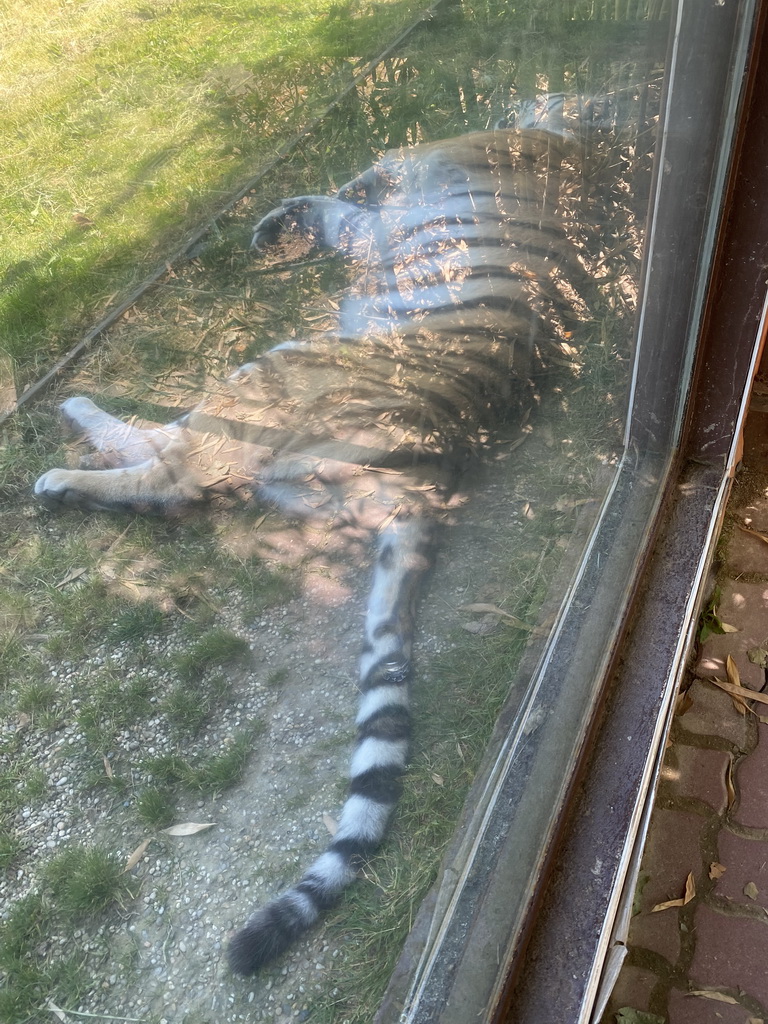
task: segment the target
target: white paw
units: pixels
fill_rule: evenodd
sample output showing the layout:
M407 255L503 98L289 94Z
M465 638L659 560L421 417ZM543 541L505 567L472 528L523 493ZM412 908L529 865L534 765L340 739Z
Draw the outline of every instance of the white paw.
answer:
M74 431L86 430L87 423L95 417L104 415L98 407L88 398L77 396L66 400L60 405L59 410L67 426Z
M64 506L78 507L87 507L87 503L84 498L73 486L72 471L61 469L53 469L42 475L36 482L34 486L34 494L46 507L57 508Z

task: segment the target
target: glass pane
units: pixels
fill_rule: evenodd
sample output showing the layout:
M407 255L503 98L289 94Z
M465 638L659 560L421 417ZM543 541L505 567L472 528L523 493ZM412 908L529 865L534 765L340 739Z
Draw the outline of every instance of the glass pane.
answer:
M66 833L71 843L99 841L128 856L152 825L215 821L215 828L138 862L143 898L129 904L130 928L112 922L95 942L135 937L140 972L107 985L136 1018L168 1008L173 1020L296 1019L371 1021L412 922L453 844L432 922L424 915L420 980L446 987L456 929L455 905L498 871L507 931L520 919L597 699L598 686L673 451L697 309L693 278L683 321L667 340L664 404L645 417L664 428L638 430L637 406L658 359L637 321L649 203L660 231L659 153L671 6L666 0L468 2L444 4L360 78L348 54L326 58L347 89L166 276L125 314L61 386L67 416L100 451L86 476L44 475L37 491L62 514L29 513L14 526L13 556L22 562L8 602L39 623L6 649L12 707L48 700L68 737L42 765L53 781L75 779L61 806L90 808ZM295 942L253 982L241 983L218 970L230 930L277 896L272 912ZM14 440L49 467L75 464L82 450L54 452L52 402ZM715 217L720 116L716 117L692 247L705 256ZM502 873L488 827L500 845L515 821L520 849ZM233 115L258 130L256 99L245 89L235 93ZM206 497L214 508L167 520L124 513L172 510ZM410 664L413 735L402 797L389 823L405 758ZM114 416L177 426L134 430L98 414L79 394ZM236 939L235 968L256 967L260 946ZM724 117L727 62L710 99ZM482 765L462 830L452 839L466 794ZM37 722L14 755L34 759ZM727 48L741 24L739 11L728 11ZM320 926L292 928L297 912L313 922L319 905ZM486 973L493 975L497 954L479 948ZM353 746L351 800L341 789ZM40 797L57 821L60 794ZM297 80L296 97L314 85Z

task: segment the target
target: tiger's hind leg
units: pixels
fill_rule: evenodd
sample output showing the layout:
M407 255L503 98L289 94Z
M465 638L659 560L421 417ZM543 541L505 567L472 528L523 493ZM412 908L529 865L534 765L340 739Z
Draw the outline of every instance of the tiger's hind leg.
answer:
M364 647L360 665L360 701L356 721L358 733L350 770L349 795L343 807L334 839L298 882L255 913L229 943L228 958L232 970L240 974L249 975L280 954L316 923L322 911L333 905L345 888L355 880L360 863L380 845L401 791L401 779L407 763L410 734L409 688L411 644L416 594L420 580L429 566L430 524L417 517L398 518L381 531L372 587L367 610Z
M107 413L94 404L90 399L83 397L73 397L62 403L60 410L65 422L73 431L84 434L92 448L101 454L105 466L129 466L136 465L156 456L177 440L181 429L175 424L150 428L139 428Z

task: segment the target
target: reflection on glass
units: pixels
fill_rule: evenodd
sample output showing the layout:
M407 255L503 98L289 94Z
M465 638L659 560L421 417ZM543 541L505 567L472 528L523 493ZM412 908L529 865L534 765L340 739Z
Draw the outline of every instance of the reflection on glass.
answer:
M413 913L430 884L501 704L510 698L531 737L541 723L524 717L530 694L520 660L538 658L620 463L632 368L632 340L661 85L665 6L662 0L497 4L451 6L410 51L385 61L330 114L323 129L220 225L221 234L143 304L140 316L112 330L110 355L80 372L76 392L110 392L114 412L135 408L164 427L127 425L81 397L67 400L64 413L100 452L99 468L48 471L36 491L48 504L171 512L214 498L227 527L214 538L224 551L304 565L302 585L314 604L293 627L304 647L287 657L278 642L247 684L265 690L277 669L290 679L273 701L271 743L279 743L280 717L296 710L343 731L360 692L350 794L340 809L333 782L346 756L336 750L316 789L291 779L280 793L300 793L312 816L334 814L333 836L305 831L290 873L282 868L275 837L257 853L259 882L223 915L241 925L251 910L263 906L230 945L234 970L247 974L293 945L353 882L389 826L408 756L414 761L394 838L381 859L371 861L378 885L361 885L360 945L341 955L364 965L374 955L384 967L373 992L352 982L340 997L351 1019L368 1019ZM363 624L364 644L357 683L339 691L336 676L350 673L350 658L322 628L347 628L350 618ZM322 960L348 926L343 905L327 938L310 931L312 956ZM223 499L232 495L258 503L258 528L241 528ZM368 597L353 577L365 538L376 542ZM417 648L413 709L409 691L416 597L425 592ZM335 693L306 690L322 658ZM287 644L289 632L277 613L258 620ZM423 581L441 533L448 533L431 584ZM384 952L365 952L383 929L394 937ZM293 955L309 977L304 945Z

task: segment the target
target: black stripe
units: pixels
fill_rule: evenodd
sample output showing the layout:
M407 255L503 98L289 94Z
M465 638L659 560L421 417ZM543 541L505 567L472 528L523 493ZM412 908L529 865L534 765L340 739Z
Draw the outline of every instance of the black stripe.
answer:
M349 792L350 796L361 796L379 804L394 805L400 797L402 792L402 781L403 767L391 765L372 768L350 779ZM331 845L335 849L335 844Z
M329 844L328 851L337 853L345 859L353 868L362 860L368 857L377 850L381 842L380 838L373 840L365 840L361 838L345 838L347 839L334 840Z
M295 887L296 891L308 896L315 904L319 910L326 910L333 906L338 900L340 892L329 888L327 881L309 872Z
M388 704L376 710L368 719L360 723L358 734L358 742L371 738L396 742L410 739L411 721L410 714L407 708L399 704Z

